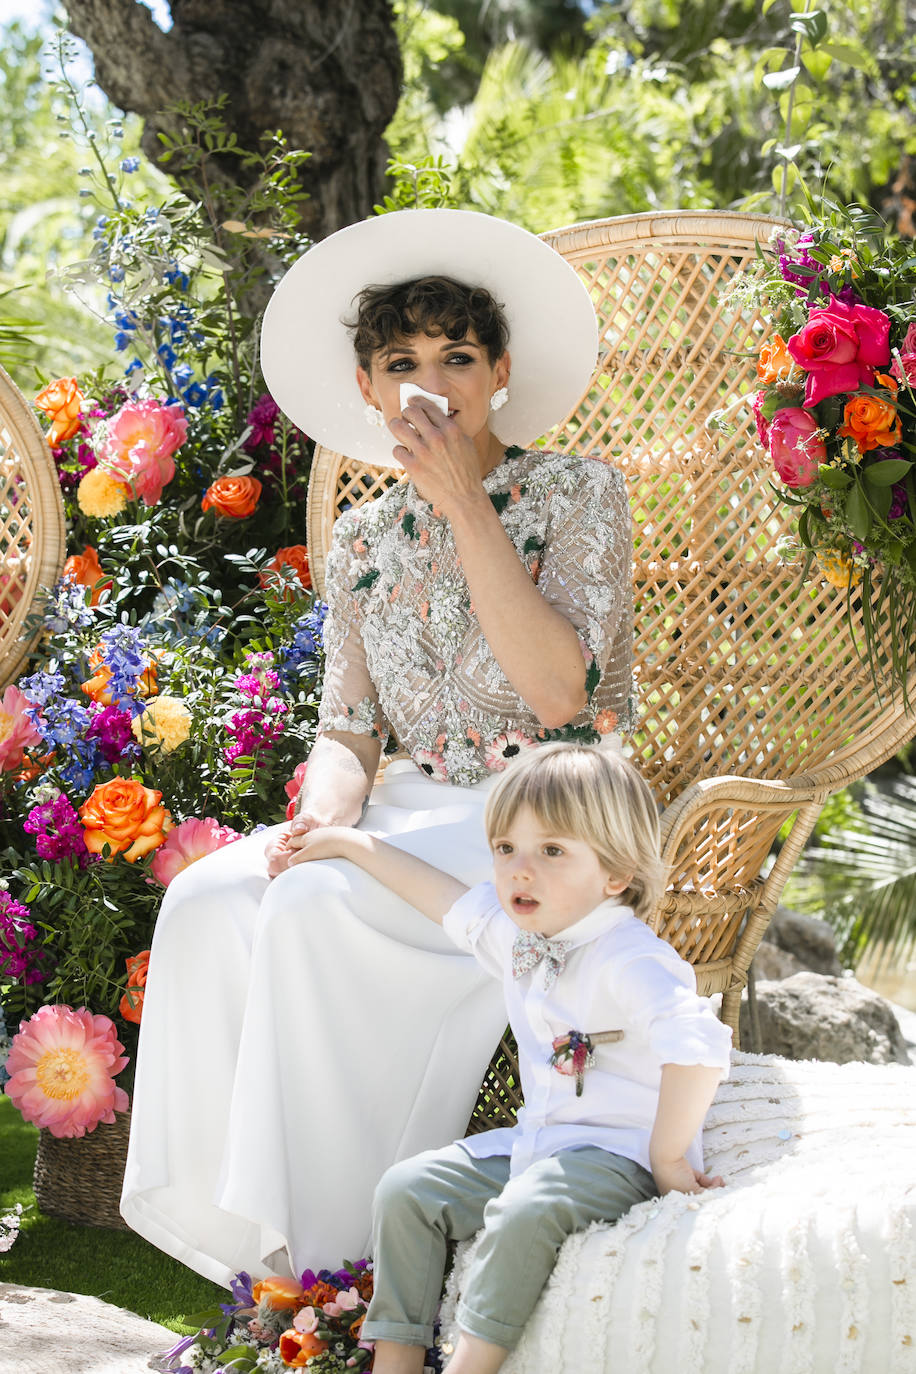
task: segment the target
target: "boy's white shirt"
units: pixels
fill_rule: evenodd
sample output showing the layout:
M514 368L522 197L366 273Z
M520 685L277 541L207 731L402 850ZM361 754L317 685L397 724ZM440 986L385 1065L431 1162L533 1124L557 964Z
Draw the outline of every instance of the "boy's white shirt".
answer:
M570 943L565 966L549 990L545 989L546 961L515 980L510 953L519 928L501 907L491 882L469 889L445 915L442 928L459 948L474 955L483 968L503 982L509 1022L518 1043L520 1073L525 1102L516 1126L483 1132L461 1141L473 1158L509 1155L511 1177L557 1151L592 1145L632 1159L650 1170L649 1142L656 1113L663 1063L708 1065L728 1073L731 1030L717 1019L708 1001L697 996L694 969L625 907L609 899L554 938ZM562 1074L550 1063L554 1040L573 1030L589 1034L622 1029L623 1040L595 1046L596 1064L585 1070L582 1096L575 1097L575 1077ZM700 1132L685 1154L693 1168L703 1169Z

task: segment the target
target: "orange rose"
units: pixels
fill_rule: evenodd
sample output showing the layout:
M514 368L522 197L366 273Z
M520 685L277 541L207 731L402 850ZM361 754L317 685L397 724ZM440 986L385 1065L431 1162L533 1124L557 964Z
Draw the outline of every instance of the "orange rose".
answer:
M85 546L82 555L71 555L64 564L63 576L92 589L90 604L94 606L98 605L103 591L112 589L112 582L109 578L106 582L98 558L97 551L91 546Z
M323 1353L328 1347L328 1343L319 1339L316 1335L291 1329L281 1335L278 1348L282 1360L289 1368L304 1368L311 1357Z
M106 844L110 846L109 862L119 853L123 853L126 860L132 863L150 853L164 842L166 835L173 827L171 815L161 804L161 792L144 786L138 781L119 777L97 787L79 810L86 846L91 853L100 855Z
M97 703L106 706L112 705L112 698L109 689L111 670L108 665L102 662L102 649L96 648L89 657L89 667L94 670L94 675L81 685L81 691ZM150 662L138 679L137 688L141 698L157 695L157 670L155 662Z
M141 1020L150 951L146 950L125 961L128 972L127 991L120 1000L119 1007L121 1015L124 1019L138 1025Z
M256 508L261 494L262 484L256 479L249 476L226 477L217 478L208 489L202 501L202 510L206 511L212 507L221 515L229 518L240 519L250 516Z
M901 441L901 423L895 407L891 401L879 397L859 395L847 402L844 411L844 425L837 431L839 436L853 438L861 452L866 452L878 447L891 447Z
M762 345L758 354L757 375L761 383L765 385L787 381L794 365L792 358L789 354L785 342L779 334L774 334L770 340Z
M35 406L51 419L51 427L46 437L49 444L53 449L72 437L80 430L81 414L84 398L80 391L75 377L60 379L47 385L35 398Z
M284 567L292 569L295 573L301 586L306 590L311 589L312 585L307 547L302 544L278 549L274 557L260 575L261 587L275 587L279 591L281 584L281 578L276 576ZM296 595L293 587L287 587L285 593L288 599Z
M276 1310L294 1309L302 1304L304 1296L302 1286L294 1278L278 1276L264 1279L255 1284L252 1290L254 1303L259 1305L262 1300L266 1300L268 1306Z

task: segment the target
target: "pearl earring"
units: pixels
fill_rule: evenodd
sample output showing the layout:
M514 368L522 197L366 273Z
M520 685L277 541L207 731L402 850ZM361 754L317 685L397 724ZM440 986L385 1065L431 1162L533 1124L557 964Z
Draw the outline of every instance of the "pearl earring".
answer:
M365 421L369 426L381 428L385 425L384 417L382 411L371 404L367 404L364 411L364 417Z
M495 391L490 400L489 407L491 411L496 412L505 405L509 398L509 393L507 387L502 387Z

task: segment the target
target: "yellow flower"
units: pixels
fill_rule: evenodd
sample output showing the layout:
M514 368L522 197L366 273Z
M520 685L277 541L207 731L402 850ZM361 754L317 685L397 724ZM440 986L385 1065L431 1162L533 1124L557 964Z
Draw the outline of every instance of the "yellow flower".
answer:
M168 696L159 696L151 701L142 714L133 720L131 728L136 739L146 748L169 753L173 751L189 737L192 717L187 707L178 699Z
M862 577L861 569L848 557L837 549L829 548L821 548L816 551L817 562L826 581L835 588L844 590L859 583Z
M82 478L77 489L77 503L85 515L96 518L106 518L119 514L126 507L128 494L126 487L115 479L101 467L94 467Z

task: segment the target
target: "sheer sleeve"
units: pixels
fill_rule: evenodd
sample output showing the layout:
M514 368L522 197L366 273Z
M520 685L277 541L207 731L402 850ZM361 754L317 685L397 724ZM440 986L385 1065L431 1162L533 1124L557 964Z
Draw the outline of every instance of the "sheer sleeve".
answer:
M341 516L335 525L326 568L326 594L328 614L324 624L325 670L318 720L321 732L341 731L374 736L387 744L390 728L379 704L378 692L368 670L362 634L363 609L356 593L365 570L356 511Z
M583 480L565 481L550 494L547 536L537 585L547 601L565 616L578 632L587 666L586 685L590 697L598 684L620 652L631 653L632 623L632 540L630 515L623 474L617 469L596 459L583 459L579 475Z

